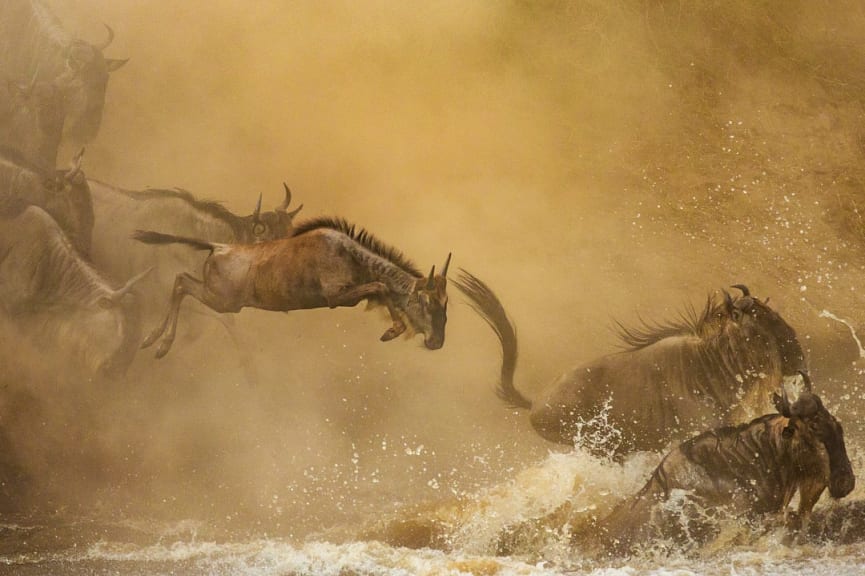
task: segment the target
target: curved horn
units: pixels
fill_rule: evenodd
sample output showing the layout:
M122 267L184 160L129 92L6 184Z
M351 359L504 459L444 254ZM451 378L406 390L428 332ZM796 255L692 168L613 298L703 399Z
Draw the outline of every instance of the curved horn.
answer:
M798 372L802 377L804 386L804 390L808 391L813 393L811 377L803 370L798 370Z
M738 284L730 286L739 290L743 293L743 297L750 297L751 295L749 290L748 287L742 284Z
M291 190L285 182L283 184L285 192L285 196L283 202L275 210L282 212L286 212L287 208L290 204L292 196Z
M124 296L130 292L134 285L150 273L154 269L151 267L128 280L123 286L113 292L110 298L111 302L115 304L119 302Z
M260 215L262 200L262 195L260 194L254 211L252 216L254 221L257 222L260 220Z
M82 147L77 154L73 158L72 168L66 173L64 177L67 182L71 182L81 171L82 160L85 151L85 147Z
M435 285L434 279L435 271L435 266L433 265L430 272L427 282L426 288L430 290L434 289Z
M448 269L451 259L452 253L449 253L447 257L446 261L442 269L441 275L444 279L446 277Z
M98 45L93 46L100 51L102 51L109 46L112 42L114 38L114 32L111 27L104 23L103 24L107 31L108 35L107 39Z

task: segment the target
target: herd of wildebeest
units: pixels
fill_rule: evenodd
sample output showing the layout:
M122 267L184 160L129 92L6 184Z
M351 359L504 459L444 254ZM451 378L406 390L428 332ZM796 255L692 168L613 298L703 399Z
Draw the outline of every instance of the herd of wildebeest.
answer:
M260 196L252 214L243 217L181 189L129 191L86 176L84 145L98 134L109 76L126 62L105 56L114 34L106 25L106 39L97 45L72 37L40 0L7 0L0 9L0 73L5 79L0 94L0 307L4 346L20 337L86 380L122 378L140 349L159 342L157 358L167 354L175 338L181 302L187 294L222 316L249 307L277 311L357 305L362 300L386 307L392 321L380 340L421 333L428 350L440 349L445 341L449 253L439 271L421 272L400 252L341 218L317 218L297 223L288 186L274 211L262 211ZM529 400L513 385L518 353L515 327L492 289L472 274L462 269L452 281L494 331L503 347L499 396L512 407L529 410L533 429L551 442L572 446L576 442L603 457L619 460L636 451L662 451L673 442L682 442L665 456L642 490L597 523L603 549L620 554L664 531L652 526L653 508L682 490L706 507L724 507L736 514L761 515L780 512L791 532L799 531L826 487L834 499L851 493L855 482L841 427L812 388L806 360L793 327L742 284L709 297L703 310L691 310L673 323L620 329L626 349L575 368L547 387L544 396ZM61 141L82 147L69 168L56 168ZM798 492L798 511L787 509Z

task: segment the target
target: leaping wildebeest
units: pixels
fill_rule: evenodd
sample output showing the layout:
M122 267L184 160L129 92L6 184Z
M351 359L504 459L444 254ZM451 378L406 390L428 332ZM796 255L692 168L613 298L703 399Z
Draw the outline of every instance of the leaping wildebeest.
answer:
M767 411L770 394L779 387L783 377L794 375L805 368L805 358L793 328L764 302L752 296L746 286L737 285L743 296L734 298L725 292L722 300L710 295L702 312L690 310L679 321L636 329L621 327L621 336L627 348L571 370L552 383L540 399L529 400L513 386L517 359L517 334L500 301L487 285L464 270L454 283L469 299L473 307L493 329L501 343L503 355L498 395L511 406L530 410L530 423L541 436L556 443L571 445L580 437L583 446L600 456L618 457L635 451L661 451L669 442L718 425L739 423Z
M643 488L634 496L620 504L600 523L587 540L597 542L605 552L619 555L627 553L635 546L656 538L676 541L680 544L698 543L713 534L713 523L699 517L712 509L733 519L783 512L786 526L794 532L804 527L813 508L826 488L834 499L849 495L855 485L855 477L846 450L842 426L812 390L809 377L803 372L792 396L786 385L773 396L778 413L761 416L748 423L705 432L683 443L666 455ZM670 519L666 517L663 504L674 498L680 499ZM798 490L799 498L796 514L788 510L788 506Z
M4 0L0 5L0 74L24 86L34 80L53 84L62 95L64 110L66 136L76 145L87 144L97 133L101 123L109 74L122 66L127 61L107 58L102 53L113 39L115 33L106 25L107 39L96 45L73 37L65 31L56 16L39 0Z
M434 266L427 277L397 250L384 244L366 230L357 228L343 219L318 218L299 225L291 237L257 244L223 244L149 231L138 231L134 236L137 240L152 244L178 243L211 252L204 264L202 281L185 272L177 276L168 313L163 322L143 341L144 348L163 338L156 355L161 358L168 352L174 340L180 305L185 295L190 295L217 312L239 312L244 306L273 311L285 311L319 308L352 307L364 300L387 307L394 324L381 336L381 341L389 341L411 329L410 333L423 333L426 348L436 350L444 345L447 304L446 278L450 254L438 275Z
M141 326L130 289L145 271L115 289L74 249L57 223L43 209L29 205L16 215L0 220L0 312L19 328L20 332L51 358L64 357L87 375L116 376L124 372L134 356L140 341Z

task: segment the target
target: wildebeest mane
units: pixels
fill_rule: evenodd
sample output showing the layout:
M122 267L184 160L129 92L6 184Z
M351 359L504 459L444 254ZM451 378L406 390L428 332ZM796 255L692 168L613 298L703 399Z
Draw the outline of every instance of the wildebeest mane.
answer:
M385 259L407 272L419 277L424 275L412 261L397 249L384 243L364 228L360 228L344 219L335 217L319 217L301 223L295 227L294 237L319 229L330 229L344 234L368 250Z
M692 304L687 304L679 314L678 318L670 321L652 322L639 318L639 326L629 327L618 321L614 321L617 334L626 350L636 350L650 346L666 338L689 335L704 338L717 330L717 325L712 322L721 312L723 304L718 302L710 294L707 298L704 308L698 312Z

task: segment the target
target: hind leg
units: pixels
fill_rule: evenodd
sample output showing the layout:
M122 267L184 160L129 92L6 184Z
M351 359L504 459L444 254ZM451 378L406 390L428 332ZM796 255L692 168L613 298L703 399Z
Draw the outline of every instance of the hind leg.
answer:
M191 295L199 300L203 301L203 282L186 273L181 273L176 278L168 313L161 324L142 342L142 348L148 347L154 343L164 334L162 341L156 352L156 357L161 358L171 349L176 333L176 327L180 308L183 298L187 295Z

